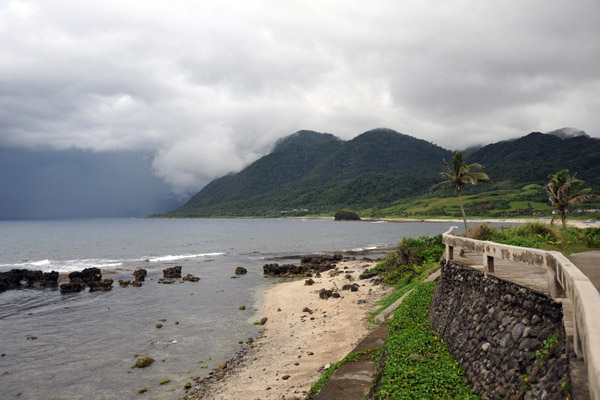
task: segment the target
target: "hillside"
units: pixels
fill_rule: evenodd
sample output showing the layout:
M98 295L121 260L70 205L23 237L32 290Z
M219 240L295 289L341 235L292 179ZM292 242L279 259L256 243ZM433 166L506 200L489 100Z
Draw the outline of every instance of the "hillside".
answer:
M349 141L343 141L332 135L308 131L300 131L281 140L271 153L258 160L240 172L214 180L180 208L168 214L168 216L226 216L279 214L281 210L308 209L311 213L328 212L347 206L362 208L382 207L402 198L418 195L436 182L441 158L450 158L451 152L428 142L386 129L376 129L364 133Z
M308 131L300 131L280 140L272 152L253 163L240 172L216 179L191 198L184 206L165 215L171 217L299 215L329 213L341 208L364 210L366 214L427 215L454 215L456 205L451 189L434 198L427 193L429 187L440 181L441 158L451 159L452 152L429 142L387 129L376 129L364 133L348 141L343 141L333 135ZM583 132L564 129L545 134L535 132L517 139L471 148L468 162L480 162L495 184L471 186L466 189L465 196L474 195L467 206L473 215L518 215L531 211L547 213L549 208L543 187L549 174L567 167L596 192L600 194L600 139L591 138Z
M475 152L469 157L469 162L478 162L486 166L485 170L495 182L502 181L508 181L515 185L521 185L533 183L544 184L548 181L548 175L561 169L568 168L571 173L577 173L577 177L585 181L585 185L594 188L596 192L600 191L600 139L591 138L586 135L562 138L554 134L544 134L535 132L515 140L490 144Z

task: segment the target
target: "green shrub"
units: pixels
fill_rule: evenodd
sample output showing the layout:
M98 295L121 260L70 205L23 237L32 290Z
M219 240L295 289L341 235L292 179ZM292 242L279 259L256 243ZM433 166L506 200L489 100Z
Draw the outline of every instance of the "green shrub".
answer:
M584 238L586 245L592 248L600 248L600 228L588 228L584 230Z

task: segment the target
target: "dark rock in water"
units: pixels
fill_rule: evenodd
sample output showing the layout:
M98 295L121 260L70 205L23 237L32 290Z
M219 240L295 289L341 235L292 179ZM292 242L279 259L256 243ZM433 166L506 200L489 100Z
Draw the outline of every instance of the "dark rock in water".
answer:
M181 273L182 267L180 266L176 266L174 267L170 267L163 270L164 278L181 278Z
M314 280L312 279L309 279L305 280L305 285L308 285L309 286L314 284Z
M359 216L356 212L350 210L344 209L340 209L342 210L337 211L334 217L335 222L336 221L350 221L361 220Z
M319 297L322 299L327 299L333 295L333 292L330 290L329 290L322 288L319 292Z
M65 294L66 293L75 293L80 292L85 289L85 284L81 282L68 282L70 283L65 283L60 285L60 289L61 293Z
M88 283L89 289L90 287L90 292L101 291L108 291L112 289L113 279L109 278L99 281L92 281Z
M238 266L237 268L236 266L235 273L237 275L242 275L247 273L247 269L243 267Z
M131 283L131 281L129 280L118 280L119 285L122 287L126 287L130 285Z
M0 273L0 291L19 288L23 282L28 287L53 287L57 286L59 274L54 271L45 273L38 270L17 269L13 269L9 271Z
M290 275L296 275L305 273L309 269L302 266L298 266L291 264L280 265L276 263L272 264L267 264L263 266L263 271L265 275L279 276Z
M136 281L145 281L145 277L147 276L147 270L142 268L141 268L134 271L133 275Z
M359 290L359 285L355 283L353 284L352 284L350 288L351 292L355 292Z
M131 285L134 287L140 287L142 286L142 282L137 280L136 280L131 283Z
M156 361L155 360L149 357L147 357L145 358L136 360L136 363L130 368L144 368L148 367L154 363Z
M82 282L87 284L91 282L99 282L102 278L101 269L93 267L91 268L87 268L81 271L76 271L69 274L70 282Z
M165 284L173 284L175 281L171 279L159 278L158 283Z
M198 277L194 276L190 274L188 274L182 279L185 281L193 282L197 282L201 279Z
M323 264L342 261L343 257L340 253L337 253L333 255L313 255L303 256L301 259L301 264Z

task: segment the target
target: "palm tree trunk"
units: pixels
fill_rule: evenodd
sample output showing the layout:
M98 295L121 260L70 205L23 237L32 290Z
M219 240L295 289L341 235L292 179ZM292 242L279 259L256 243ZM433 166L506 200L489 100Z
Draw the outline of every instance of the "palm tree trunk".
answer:
M461 193L459 189L458 191L458 195L460 207L462 214L463 219L465 227L465 235L466 237L468 227L467 226L467 222L465 213L462 200Z
M565 229L566 227L566 210L561 210L561 217L562 225L562 229Z

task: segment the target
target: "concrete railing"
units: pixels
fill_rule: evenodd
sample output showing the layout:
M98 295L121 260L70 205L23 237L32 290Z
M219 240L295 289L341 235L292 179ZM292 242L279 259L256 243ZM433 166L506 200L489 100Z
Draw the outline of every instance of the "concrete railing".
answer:
M500 259L529 264L547 268L548 281L550 294L555 298L566 297L570 300L573 306L574 320L574 350L577 356L584 359L587 371L590 396L593 400L600 400L600 294L589 280L569 259L559 252L534 249L507 245L455 236L454 232L455 226L443 234L443 242L446 246L445 260L453 260L456 249L461 249L482 254L482 261L486 272L494 272L494 259Z

